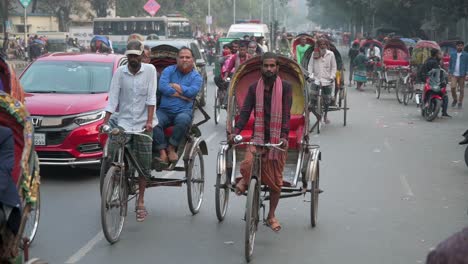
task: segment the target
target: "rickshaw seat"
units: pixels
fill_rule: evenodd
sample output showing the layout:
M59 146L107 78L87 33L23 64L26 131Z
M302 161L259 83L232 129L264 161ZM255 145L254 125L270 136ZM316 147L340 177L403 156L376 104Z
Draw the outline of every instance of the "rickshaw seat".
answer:
M384 65L387 67L394 68L400 66L409 66L410 64L410 62L406 60L384 60Z
M291 115L291 118L289 122L290 129L288 137L288 144L290 149L299 149L304 129L305 120L303 115ZM253 135L254 119L253 113L249 119L249 120L240 134L244 139L247 142L251 140ZM238 118L236 116L236 121Z

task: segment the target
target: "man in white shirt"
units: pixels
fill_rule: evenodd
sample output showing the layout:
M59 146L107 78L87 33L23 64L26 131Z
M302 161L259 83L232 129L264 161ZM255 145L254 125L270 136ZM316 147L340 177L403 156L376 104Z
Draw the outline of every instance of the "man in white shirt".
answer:
M332 96L332 85L336 77L337 66L335 58L334 53L328 49L327 41L323 39L319 39L317 42L318 48L317 47L314 49L313 56L310 60L308 66L309 78L314 81L311 86L312 90L311 103L315 105L317 98L313 95L318 95L318 89L322 86L322 97L324 100L325 111L324 116L324 122L328 124L330 121L327 117L328 108L331 102Z
M449 71L450 76L451 74L451 87L452 95L453 99L452 106L453 107L457 106L457 102L460 110L462 107L464 95L465 78L467 74L468 70L468 52L463 51L464 45L464 41L456 41L456 47L457 51L450 54ZM458 98L457 97L457 86L461 90Z
M127 49L125 53L128 59L128 65L124 65L118 68L113 77L109 93L109 101L105 110L106 114L103 124L107 124L112 114L119 108L118 125L126 131L137 132L141 132L152 138L152 130L158 123L157 117L155 113L156 103L157 80L155 67L150 64L142 63L142 56L144 49L144 44L137 40L132 40L127 43ZM137 215L136 217L139 222L143 221L148 214L144 205L144 194L146 186L146 178L150 177L152 157L152 142L148 137L135 135L131 139L132 143L131 145L142 168L145 175L140 175L139 182L139 192L136 210Z
M373 57L379 58L381 57L380 50L376 45L372 44L371 44L369 48L368 50L367 48L366 56L369 58L375 58Z

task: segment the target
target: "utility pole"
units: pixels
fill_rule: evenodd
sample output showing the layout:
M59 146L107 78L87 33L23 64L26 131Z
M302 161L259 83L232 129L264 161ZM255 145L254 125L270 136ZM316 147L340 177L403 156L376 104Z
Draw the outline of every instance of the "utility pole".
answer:
M261 23L264 23L264 0L260 0L261 2Z
M211 17L211 0L208 0L208 17ZM208 25L208 33L211 33L211 20L210 23Z
M236 22L236 0L233 0L233 24L237 23Z

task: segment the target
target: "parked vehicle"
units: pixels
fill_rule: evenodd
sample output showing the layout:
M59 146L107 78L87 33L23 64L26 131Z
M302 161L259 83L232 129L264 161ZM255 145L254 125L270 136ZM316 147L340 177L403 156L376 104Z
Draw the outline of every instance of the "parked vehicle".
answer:
M95 166L101 163L103 139L98 137L98 128L101 124L105 114L104 109L107 104L108 92L113 74L119 66L126 64L127 60L123 55L105 54L53 53L40 58L26 68L20 77L20 81L26 93L26 106L31 115L35 130L34 141L41 165L65 166Z

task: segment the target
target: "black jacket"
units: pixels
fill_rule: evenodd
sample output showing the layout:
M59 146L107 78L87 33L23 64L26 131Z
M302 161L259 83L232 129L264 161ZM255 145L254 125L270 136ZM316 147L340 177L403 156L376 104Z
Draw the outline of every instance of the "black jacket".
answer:
M421 68L419 74L420 81L425 82L427 78L429 73L432 69L439 68L440 68L440 60L436 58L432 57L429 57Z

